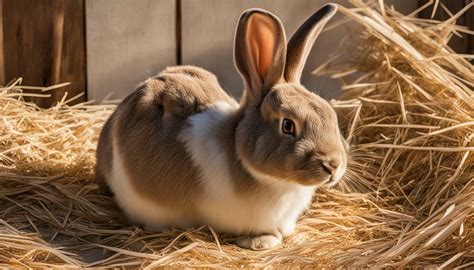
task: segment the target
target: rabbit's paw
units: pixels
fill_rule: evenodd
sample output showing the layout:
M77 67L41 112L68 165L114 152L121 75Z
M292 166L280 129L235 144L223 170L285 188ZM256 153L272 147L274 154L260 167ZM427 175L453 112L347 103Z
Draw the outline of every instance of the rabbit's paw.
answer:
M249 237L237 240L236 243L239 247L246 248L254 250L261 250L270 249L275 247L281 244L281 238L274 235L273 235L267 234L269 235L262 235L253 237Z

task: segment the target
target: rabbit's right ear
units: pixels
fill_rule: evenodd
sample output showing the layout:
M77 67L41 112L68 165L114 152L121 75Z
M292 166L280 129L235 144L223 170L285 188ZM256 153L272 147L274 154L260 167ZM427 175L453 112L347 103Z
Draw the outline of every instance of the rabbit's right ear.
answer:
M292 37L288 43L288 50L285 71L285 77L286 81L294 83L300 83L300 79L303 71L303 68L307 59L312 46L318 36L329 19L333 17L337 10L337 5L329 3L325 5L304 22Z
M234 58L236 66L245 81L248 91L244 96L250 104L259 104L263 96L270 90L272 86L282 80L286 58L286 39L282 24L276 16L267 11L259 9L250 9L242 14L238 23L235 36Z

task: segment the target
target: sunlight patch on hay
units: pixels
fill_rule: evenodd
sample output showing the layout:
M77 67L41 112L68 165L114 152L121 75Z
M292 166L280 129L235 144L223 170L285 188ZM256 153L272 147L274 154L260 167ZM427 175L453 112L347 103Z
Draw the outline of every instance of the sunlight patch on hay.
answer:
M32 94L23 94L22 89L32 90L16 82L0 89L0 266L38 267L93 266L145 266L262 267L272 265L299 266L363 266L396 267L413 266L474 267L474 243L474 121L473 66L468 61L472 56L455 54L446 44L453 34L462 32L472 34L472 30L456 26L454 18L443 22L416 18L415 13L405 16L377 1L367 4L353 0L354 8L338 7L345 16L341 24L349 21L360 28L350 30L351 34L345 43L352 45L351 49L342 49L314 72L329 74L344 81L343 96L331 103L339 113L342 128L352 146L352 161L344 183L338 189L318 191L311 208L299 220L296 233L277 249L259 252L245 250L232 245L233 236L216 234L212 229L205 226L188 231L148 232L127 222L111 198L99 194L93 176L94 154L100 128L114 109L114 105L94 105L87 103L70 106L66 97L55 107L44 110L22 100L25 95L42 96L55 87L39 88ZM333 62L337 57L344 59L339 65ZM472 2L462 12L473 6Z

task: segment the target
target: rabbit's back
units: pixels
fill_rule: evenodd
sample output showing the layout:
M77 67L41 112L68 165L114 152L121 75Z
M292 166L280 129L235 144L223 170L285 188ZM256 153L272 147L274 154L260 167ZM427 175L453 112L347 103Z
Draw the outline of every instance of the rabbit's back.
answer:
M149 79L144 83L146 86L145 93L141 99L141 103L148 103L163 109L165 118L171 115L180 118L186 118L192 115L200 112L220 101L231 102L236 102L220 86L215 75L201 68L190 66L176 66L168 68L155 77Z
M185 145L178 136L189 124L189 117L204 111L218 102L235 103L220 86L214 75L200 68L187 66L169 68L158 75L145 81L119 105L102 130L98 147L96 172L99 182L107 183L116 197L118 202L131 218L138 222L148 220L153 213L157 214L156 220L163 219L185 221L182 216L169 216L175 213L193 213L196 198L203 191L199 179L199 169L194 165ZM163 207L163 212L156 208L157 204Z

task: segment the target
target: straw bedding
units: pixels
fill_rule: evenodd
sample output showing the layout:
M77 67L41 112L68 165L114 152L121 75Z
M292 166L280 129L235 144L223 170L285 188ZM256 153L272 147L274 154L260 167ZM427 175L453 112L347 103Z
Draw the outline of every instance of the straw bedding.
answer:
M404 16L378 2L367 4L354 0L352 9L340 7L339 11L345 15L341 23L357 21L359 29L353 30L345 44L352 44L351 55L337 54L314 72L327 73L344 81L342 99L331 102L340 114L341 126L352 146L352 163L345 182L335 189L318 191L311 207L299 221L296 234L286 240L282 246L274 250L258 252L241 249L231 244L233 236L217 234L207 226L186 231L171 230L165 233L148 232L127 222L116 207L112 198L99 195L93 173L95 147L101 126L114 109L114 105L93 105L85 103L69 107L65 99L55 107L44 110L22 100L26 95L45 96L51 88L32 89L20 86L18 81L0 90L0 266L45 267L126 266L130 267L181 266L234 267L294 266L399 267L411 266L474 267L474 185L473 152L474 124L473 67L466 59L473 56L455 54L446 44L451 36L473 31L454 25L457 14L445 22L415 18L416 13ZM436 8L445 8L441 3ZM341 56L343 61L334 61Z

